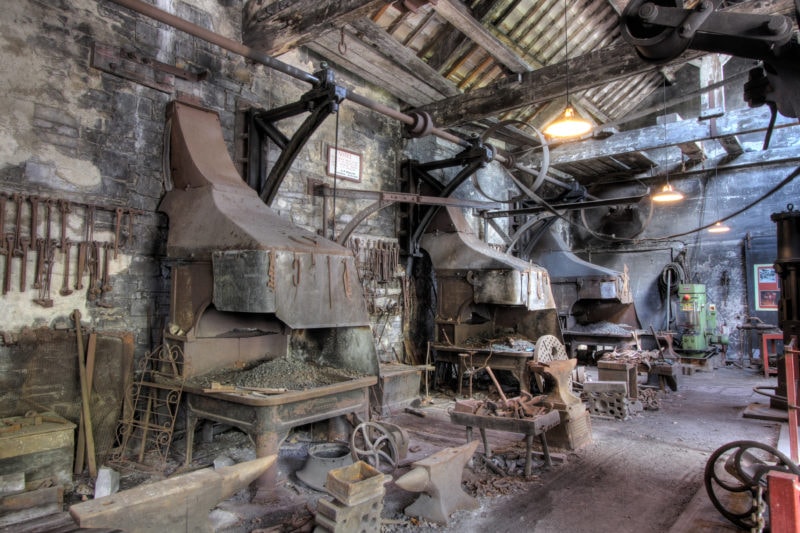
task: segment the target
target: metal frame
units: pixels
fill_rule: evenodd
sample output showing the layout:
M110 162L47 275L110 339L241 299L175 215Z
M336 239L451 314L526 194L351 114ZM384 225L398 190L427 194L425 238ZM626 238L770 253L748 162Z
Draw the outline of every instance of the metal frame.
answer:
M272 203L282 182L295 159L311 136L330 114L338 113L340 103L348 96L346 89L335 84L333 72L326 67L314 74L319 81L297 101L271 110L246 110L247 140L247 168L245 178L249 186L258 192L261 199L268 205ZM281 132L277 125L280 121L297 116L303 113L309 114L290 137ZM266 161L264 155L264 143L268 140L272 141L282 152L266 176Z

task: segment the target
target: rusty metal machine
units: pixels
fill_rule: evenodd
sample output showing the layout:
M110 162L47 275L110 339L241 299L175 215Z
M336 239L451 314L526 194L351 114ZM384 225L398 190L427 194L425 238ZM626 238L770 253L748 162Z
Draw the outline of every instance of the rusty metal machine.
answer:
M533 355L532 349L510 347L506 350L499 350L486 344L488 340L510 337L533 342L546 333L562 339L547 271L539 266L498 251L478 239L459 208L447 207L440 210L432 220L428 232L422 235L420 245L430 256L436 276L437 292L434 345L438 362L453 362L458 369L459 383L465 367L481 367L489 356L492 360L491 366L495 369L509 370L519 381L521 390L529 390L529 378L525 365ZM470 354L471 362L458 357L461 353Z
M181 375L187 410L187 462L190 458L195 423L202 418L233 425L252 435L259 458L275 453L291 428L352 413L368 416L369 388L376 383L379 367L365 304L351 251L280 218L236 173L222 136L217 114L177 101L168 108L170 186L159 208L169 216L167 255L171 268L172 286L168 328L164 335L166 344L179 347L182 353ZM294 390L268 395L225 390L213 391L198 384L197 377L223 370L244 370L260 362L291 359L303 365L322 366L342 373L335 383ZM259 496L269 495L276 474L274 466L259 481ZM332 431L342 433L342 424L331 424Z
M551 274L551 285L563 329L563 334L572 357L584 356L592 360L622 342L632 341L633 332L641 327L636 313L627 272L620 272L584 261L571 252L558 233L550 229L542 235L533 251L532 260L547 269Z

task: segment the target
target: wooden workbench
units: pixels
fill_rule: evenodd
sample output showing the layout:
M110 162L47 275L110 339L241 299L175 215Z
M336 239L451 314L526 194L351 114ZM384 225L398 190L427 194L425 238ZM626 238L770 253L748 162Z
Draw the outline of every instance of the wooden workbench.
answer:
M526 439L526 460L524 470L525 476L530 476L532 459L532 441L535 436L539 436L546 465L551 466L551 460L546 439L546 432L560 424L560 416L558 410L552 410L545 414L530 418L510 418L494 416L485 416L455 411L450 412L451 423L466 426L467 442L472 442L473 427L477 427L480 432L487 460L491 455L491 451L485 431L489 429L524 434Z
M458 378L458 386L457 391L460 397L462 393L462 378L467 368L479 368L488 366L495 370L509 370L519 382L521 391L530 392L530 375L527 368L527 362L533 358L534 352L530 351L517 351L493 350L485 348L468 347L437 343L432 345L436 352L436 363L449 363L455 365Z

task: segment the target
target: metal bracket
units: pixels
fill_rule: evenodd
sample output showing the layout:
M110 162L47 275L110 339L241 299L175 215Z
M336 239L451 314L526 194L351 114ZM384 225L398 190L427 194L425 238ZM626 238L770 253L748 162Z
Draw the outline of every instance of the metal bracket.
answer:
M194 72L161 62L138 53L104 43L94 42L92 47L91 66L103 71L166 93L173 93L175 88L175 77L194 82L201 81L207 77L209 71Z
M248 148L246 180L249 186L256 190L263 201L268 205L272 203L282 182L295 159L310 137L329 115L337 113L340 105L347 97L347 89L335 84L333 73L324 63L322 69L314 75L320 82L295 102L269 110L248 110L247 129ZM281 132L276 123L303 113L309 114L290 137ZM267 140L271 141L282 151L266 176L266 156L264 150L264 144Z

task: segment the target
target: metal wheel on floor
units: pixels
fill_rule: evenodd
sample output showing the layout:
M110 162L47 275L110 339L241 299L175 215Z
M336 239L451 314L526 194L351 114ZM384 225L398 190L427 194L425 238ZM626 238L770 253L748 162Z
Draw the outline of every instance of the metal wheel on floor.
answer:
M363 422L356 427L351 436L351 453L356 461L361 460L369 464L383 473L392 473L397 467L399 460L398 446L391 431L379 423L371 422Z
M748 530L763 531L768 526L767 489L767 474L771 471L781 471L800 475L800 468L781 452L771 446L755 441L734 441L719 448L709 458L705 466L704 479L706 490L713 504L721 514L738 527Z

